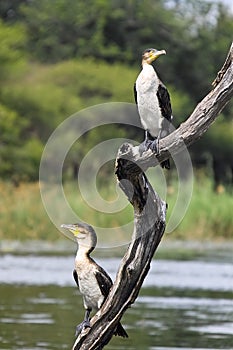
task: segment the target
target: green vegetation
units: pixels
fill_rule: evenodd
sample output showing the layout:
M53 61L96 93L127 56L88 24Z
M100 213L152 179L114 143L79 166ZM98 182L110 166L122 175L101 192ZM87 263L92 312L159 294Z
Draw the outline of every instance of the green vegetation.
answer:
M38 186L38 171L42 152L49 137L56 127L69 116L89 106L109 102L134 102L133 85L140 68L141 51L148 47L165 48L168 54L156 63L156 68L170 91L176 127L186 119L196 104L211 88L211 84L223 62L232 39L233 15L226 7L216 1L194 0L175 1L159 0L155 1L89 0L40 0L6 0L0 2L0 176L0 237L6 239L36 238L53 240L59 237L56 230L50 222L40 201ZM203 138L190 148L194 169L205 175L200 186L196 184L191 205L184 220L176 232L176 237L220 237L229 238L232 222L230 208L232 179L233 129L231 103L223 110L222 114ZM95 128L79 139L69 153L64 165L64 180L69 181L77 178L79 167L85 154L101 141L116 137L127 137L142 142L142 130L111 125L103 129ZM88 208L78 195L73 197L71 183L66 183L65 189L75 210L83 215L83 219L100 226L115 226L124 224L131 220L132 211L130 207L117 215L99 215ZM112 166L99 169L99 185L104 196L108 198L113 191L109 189L110 178L113 174ZM169 211L175 198L168 196ZM175 179L171 187L176 188ZM173 177L172 169L169 176Z
M159 73L171 92L174 120L177 127L189 114L195 105L211 88L211 84L223 62L232 39L231 34L233 30L233 16L229 10L220 3L201 0L170 1L160 0L155 2L150 0L141 1L64 0L18 1L6 0L0 3L0 113L1 117L0 124L0 178L10 179L17 184L21 181L34 181L38 179L38 167L43 148L49 136L58 125L69 116L86 107L105 102L134 102L132 87L140 67L139 63L142 50L148 47L166 48L168 55L156 63ZM213 125L209 133L191 149L194 167L210 167L216 186L223 184L232 184L232 142L232 104L224 109L220 124ZM66 167L68 173L73 166L77 169L83 156L84 140L75 148L79 156L76 160L72 158ZM93 131L92 136L85 139L85 150L93 144L93 138L98 144L98 131ZM140 132L134 130L133 137L138 140L142 139ZM112 137L118 133L118 129L112 127ZM132 137L127 130L125 135ZM218 140L221 131L221 144Z
M37 183L26 184L22 184L18 187L14 187L11 183L1 181L0 186L1 195L0 200L0 240L25 240L29 239L54 241L62 237L61 233L54 227L47 216L40 199L39 187ZM212 191L212 183L205 178L200 177L195 180L192 198L189 208L182 222L175 231L166 236L170 239L178 239L207 240L212 239L219 240L232 239L233 218L231 209L233 204L233 198L229 193L225 192L218 194ZM127 205L123 210L115 214L110 214L104 213L104 207L102 213L90 207L78 191L76 183L65 183L64 189L68 202L81 219L99 227L119 227L118 238L120 242L122 237L130 239L132 232L123 232L121 226L130 222L132 222L133 216L131 205ZM170 185L166 201L169 203L168 216L168 220L177 196L176 191L177 184L175 183ZM110 201L116 199L115 184L110 187L100 188L99 193L104 200ZM94 195L90 196L93 204L98 202ZM111 242L112 237L104 237L105 242ZM57 210L59 213L59 203L54 203ZM50 196L54 195L52 186L50 189Z
M53 240L59 238L53 225L48 218L41 202L39 188L38 184L32 183L26 184L22 184L18 187L13 186L11 183L5 181L0 183L1 198L0 199L0 234L1 240L12 240L37 239L48 239Z
M213 191L213 184L205 177L197 176L194 186L190 205L184 218L180 225L172 234L174 237L183 239L188 238L195 240L207 240L213 238L218 240L225 239L233 239L233 234L232 230L233 224L233 218L231 214L231 210L233 203L233 198L231 194L225 191L222 193L217 193ZM167 200L171 209L175 197L169 196ZM169 216L169 209L168 211L168 218Z

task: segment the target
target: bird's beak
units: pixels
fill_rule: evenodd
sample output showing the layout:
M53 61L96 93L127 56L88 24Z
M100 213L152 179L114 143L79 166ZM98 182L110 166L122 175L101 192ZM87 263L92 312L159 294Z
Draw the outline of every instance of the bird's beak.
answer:
M158 50L154 52L153 51L152 57L154 61L156 59L160 56L166 54L166 51L164 50Z
M69 224L63 224L62 223L61 228L67 229L75 236L77 236L79 232L77 225Z

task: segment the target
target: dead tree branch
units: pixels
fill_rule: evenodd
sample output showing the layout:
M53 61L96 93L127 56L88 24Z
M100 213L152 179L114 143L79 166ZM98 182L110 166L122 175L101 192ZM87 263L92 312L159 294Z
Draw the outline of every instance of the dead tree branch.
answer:
M191 115L180 127L167 137L160 142L160 155L155 155L150 151L145 152L141 157L138 147L134 147L129 144L122 145L119 150L116 161L116 172L117 178L122 189L128 198L134 209L134 230L131 242L120 265L114 284L103 306L91 320L91 328L82 333L73 346L73 350L98 350L103 348L110 340L114 332L115 327L128 307L133 304L138 294L142 284L149 270L151 261L155 251L163 235L165 228L166 205L154 191L143 172L148 168L156 165L170 156L179 152L185 147L195 142L205 133L224 107L230 100L233 95L233 44L232 44L226 60L214 83L215 88L198 104Z

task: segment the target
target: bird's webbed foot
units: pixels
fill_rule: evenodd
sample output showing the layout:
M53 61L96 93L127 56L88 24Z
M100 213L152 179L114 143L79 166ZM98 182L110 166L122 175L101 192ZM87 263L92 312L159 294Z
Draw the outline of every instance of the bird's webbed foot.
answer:
M149 149L151 148L151 143L152 145L153 141L148 139L145 139L139 146L139 151L140 155L141 155Z
M83 322L76 326L75 338L76 336L76 339L85 328L91 328L90 321L88 320L84 320Z
M150 148L154 154L155 153L158 154L159 152L159 138L156 139L151 143Z

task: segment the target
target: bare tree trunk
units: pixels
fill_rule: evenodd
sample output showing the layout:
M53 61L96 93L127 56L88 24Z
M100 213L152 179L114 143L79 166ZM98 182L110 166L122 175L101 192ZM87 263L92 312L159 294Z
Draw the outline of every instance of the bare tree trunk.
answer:
M224 107L230 100L233 95L233 43L223 66L213 84L215 87L197 106L189 118L176 130L171 134L160 141L160 154L155 156L150 150L140 155L138 147L134 147L129 144L123 144L119 149L116 161L116 172L117 178L122 189L128 198L134 209L134 229L132 239L119 268L114 284L103 306L91 320L91 327L81 334L73 346L73 350L98 350L103 348L110 340L118 323L125 311L135 300L138 295L142 284L149 270L151 261L165 230L166 205L153 190L144 173L147 168L154 166L168 158L170 154L175 154L196 141L205 133Z

